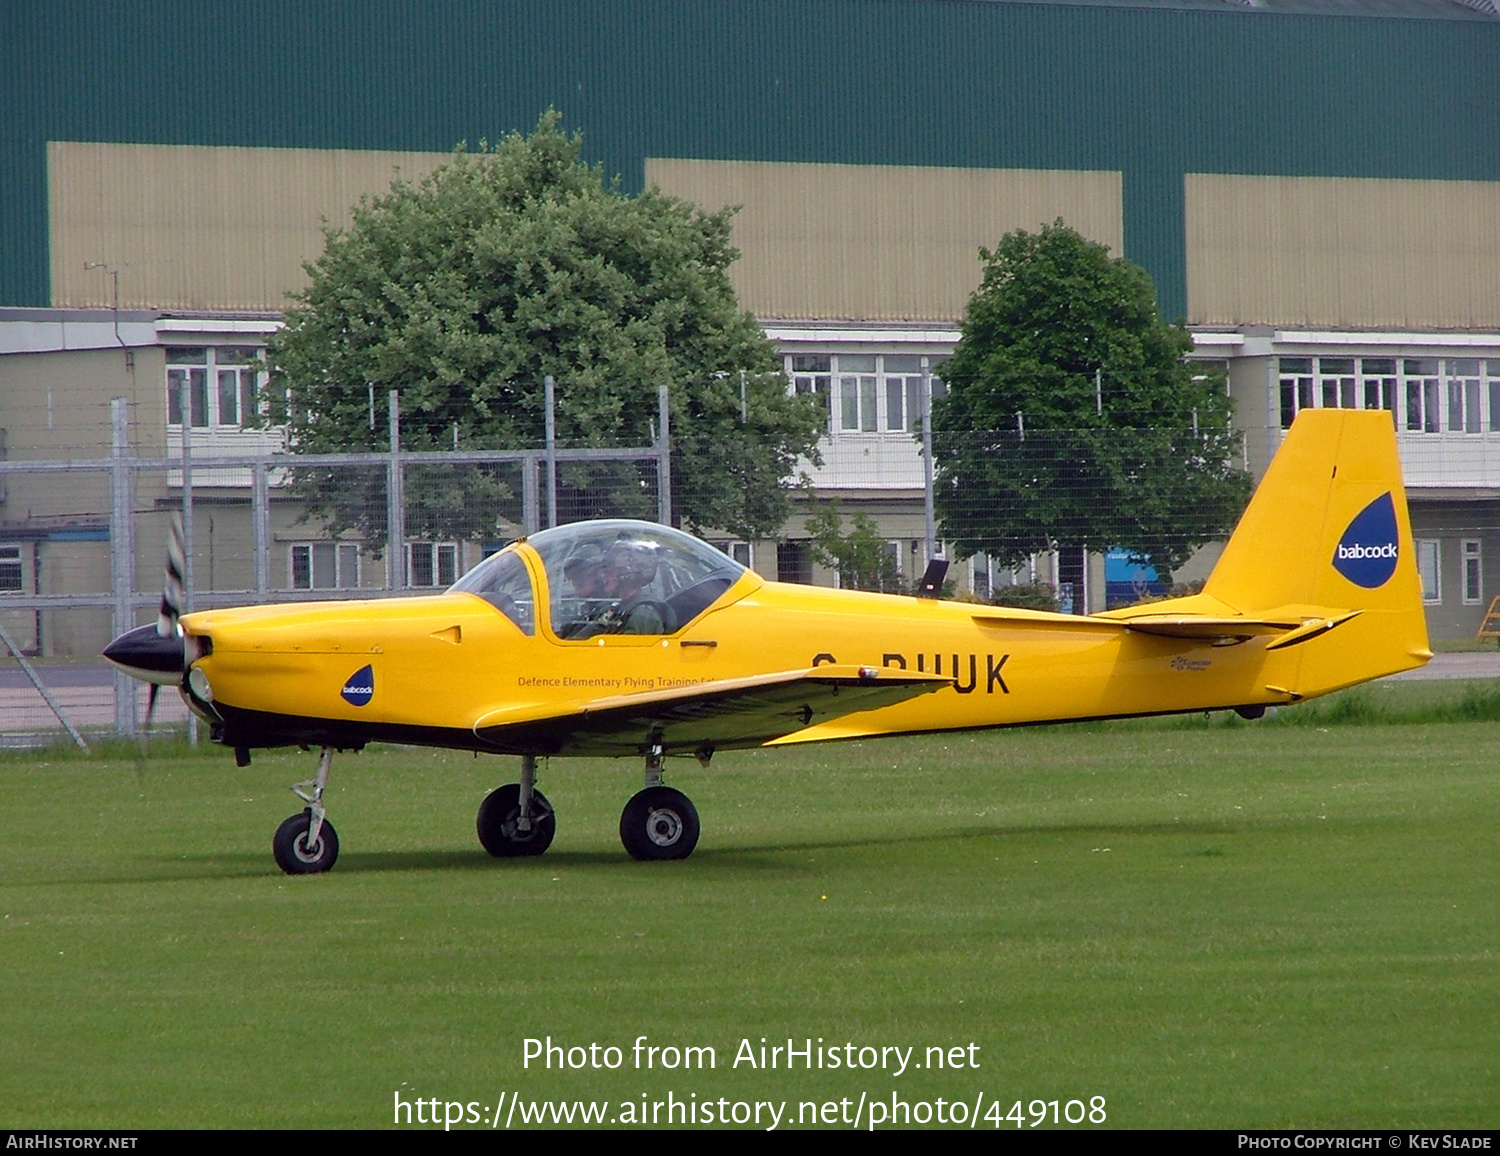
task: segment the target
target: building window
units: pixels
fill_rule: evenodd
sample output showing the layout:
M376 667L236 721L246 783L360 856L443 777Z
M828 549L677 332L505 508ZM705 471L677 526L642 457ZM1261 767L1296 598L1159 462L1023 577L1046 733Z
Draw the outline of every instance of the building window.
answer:
M990 559L987 555L977 554L970 559L970 588L973 595L982 602L989 602L993 586L993 578Z
M1402 375L1405 400L1405 429L1410 432L1436 433L1440 431L1440 391L1437 359L1402 359Z
M894 540L886 542L885 561L888 571L888 576L895 580L895 586L891 588L898 592L902 589L904 582L902 560L902 542Z
M886 429L891 432L919 432L922 427L922 375L920 357L887 355L883 358L886 410Z
M875 355L839 355L838 362L839 428L842 433L879 431L878 392Z
M1318 358L1319 395L1322 408L1339 408L1350 409L1359 408L1356 392L1355 361L1351 358L1325 358Z
M812 580L811 554L808 539L794 539L778 543L777 552L777 581L785 583L811 584Z
M1417 540L1415 544L1424 604L1436 604L1441 602L1440 559L1440 542L1436 540Z
M753 552L750 544L743 541L730 541L714 540L709 543L747 569L752 568L752 560Z
M1464 539L1461 546L1463 567L1463 603L1471 605L1481 604L1483 598L1482 568L1481 555L1481 542L1476 539Z
M880 433L909 435L922 429L922 372L920 355L889 354L792 355L788 359L788 370L795 394L820 396L829 410L829 433L862 434ZM934 398L943 397L946 389L934 370L931 379Z
M22 548L21 544L0 544L0 592L20 592L24 590L24 574Z
M1310 408L1377 409L1393 412L1399 428L1410 433L1463 433L1500 432L1500 360L1416 358L1282 358L1278 362L1281 428L1289 428L1299 411Z
M1447 429L1452 432L1477 433L1482 432L1480 405L1481 399L1481 386L1479 374L1479 361L1472 359L1450 359L1445 364L1448 400L1448 418Z
M790 370L794 392L798 395L818 396L825 412L825 428L831 432L832 411L831 370L831 355L794 355L790 358L791 366Z
M237 429L256 426L260 419L259 397L265 374L259 349L235 347L169 347L165 350L167 365L167 408L169 425L183 425L184 392L191 427L203 429Z
M1368 410L1375 409L1394 411L1397 382L1395 359L1363 358L1360 363L1363 408Z
M1299 411L1314 407L1314 391L1312 371L1312 358L1280 358L1279 364L1280 401L1282 429L1289 429Z
M410 542L407 546L407 584L412 587L448 587L458 579L458 543Z
M359 564L359 546L352 544L328 542L305 543L290 546L291 589L333 589L356 588L360 585Z

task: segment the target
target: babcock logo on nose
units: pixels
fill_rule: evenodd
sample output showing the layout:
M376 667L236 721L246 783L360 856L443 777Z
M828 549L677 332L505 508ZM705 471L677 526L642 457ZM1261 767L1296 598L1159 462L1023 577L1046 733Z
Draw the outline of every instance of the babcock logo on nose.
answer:
M363 707L371 701L374 693L374 677L371 665L367 665L348 678L341 690L341 697L352 706Z
M1388 581L1395 571L1398 556L1396 516L1391 492L1387 492L1364 508L1350 523L1336 547L1333 564L1339 573L1355 584L1368 589L1378 588Z

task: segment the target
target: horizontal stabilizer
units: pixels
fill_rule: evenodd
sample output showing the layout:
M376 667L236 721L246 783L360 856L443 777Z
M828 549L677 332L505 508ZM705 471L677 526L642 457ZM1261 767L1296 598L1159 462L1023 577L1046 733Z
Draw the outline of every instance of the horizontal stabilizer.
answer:
M1067 632L1104 630L1135 633L1216 646L1234 645L1262 636L1272 636L1265 649L1280 649L1316 638L1357 616L1362 611L1311 607L1289 607L1259 616L1212 613L1152 613L1116 612L1106 615L1060 617L1027 611L997 612L986 611L972 616L981 625L1015 629L1029 627ZM1173 605L1206 602L1200 598L1177 600Z
M1098 630L1118 630L1123 624L1116 620L1099 616L1079 615L1060 615L1055 613L1000 607L992 607L973 614L971 619L980 626L1010 629L1034 628L1051 631Z
M1311 619L1301 626L1274 640L1267 645L1267 650L1275 650L1299 644L1321 636L1358 616L1363 611L1353 610L1332 617Z
M1303 619L1281 620L1254 619L1243 617L1204 617L1173 615L1147 615L1120 623L1129 631L1157 636L1222 644L1227 641L1245 641L1254 636L1268 634L1281 634L1302 626Z

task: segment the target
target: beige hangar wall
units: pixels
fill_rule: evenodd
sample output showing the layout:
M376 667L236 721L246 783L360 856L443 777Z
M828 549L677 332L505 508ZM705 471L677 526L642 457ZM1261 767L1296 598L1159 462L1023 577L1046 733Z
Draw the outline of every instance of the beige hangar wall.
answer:
M1034 230L1059 218L1118 254L1124 249L1121 175L1117 172L969 169L715 161L651 158L646 161L646 182L709 209L740 205L733 222L733 239L742 256L730 272L743 306L761 318L872 321L917 320L950 321L960 318L980 278L979 247L994 247L1004 234L1019 228Z

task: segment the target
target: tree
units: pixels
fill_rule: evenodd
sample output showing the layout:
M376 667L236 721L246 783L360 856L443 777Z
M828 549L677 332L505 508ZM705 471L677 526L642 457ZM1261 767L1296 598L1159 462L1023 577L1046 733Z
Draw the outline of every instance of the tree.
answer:
M902 589L899 571L888 542L872 519L862 512L855 513L851 520L852 526L847 535L843 530L837 499L816 504L806 523L814 556L819 563L838 571L840 588L884 592L896 592Z
M347 229L327 229L326 248L267 351L293 448L305 453L387 448L386 391L400 390L403 450L522 448L542 445L545 437L544 377L555 377L558 444L590 446L645 445L655 426L659 383L671 387L674 521L753 537L778 527L790 509L785 485L799 456L812 455L824 420L814 400L789 396L771 346L752 316L738 307L726 270L738 254L730 245L730 209L708 214L653 189L630 198L581 160L581 136L563 133L558 114L549 111L529 137L514 134L473 154L460 147L451 160L417 182L397 181L386 195L361 200ZM499 533L520 518L515 476L498 469L423 469L408 474L408 534L449 537ZM301 495L337 529L357 528L374 544L385 540L384 478L378 469L354 475L304 469L296 475ZM562 468L559 501L573 516L654 515L655 501L633 464ZM370 421L370 386L378 403Z
M1193 342L1184 327L1160 320L1149 274L1058 221L1036 233L1008 233L994 251L980 250L985 272L962 323L960 344L940 372L949 392L933 404L935 499L943 536L963 555L981 552L1012 566L1030 555L1069 545L1097 551L1120 546L1155 566L1164 581L1200 546L1229 532L1251 489L1251 478L1235 465L1240 455L1222 372L1186 363Z

